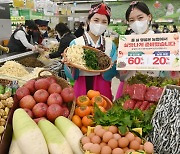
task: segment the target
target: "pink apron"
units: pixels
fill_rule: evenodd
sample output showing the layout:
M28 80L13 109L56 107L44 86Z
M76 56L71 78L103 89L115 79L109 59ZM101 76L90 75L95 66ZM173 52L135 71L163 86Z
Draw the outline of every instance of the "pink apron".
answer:
M111 100L112 100L111 84L111 82L109 81L104 80L102 76L103 75L100 75L92 77L94 78L93 81L93 90L97 90L98 91L103 95L107 97ZM79 76L77 80L75 82L74 88L76 99L78 96L85 95L87 94L86 85L86 80L84 76Z

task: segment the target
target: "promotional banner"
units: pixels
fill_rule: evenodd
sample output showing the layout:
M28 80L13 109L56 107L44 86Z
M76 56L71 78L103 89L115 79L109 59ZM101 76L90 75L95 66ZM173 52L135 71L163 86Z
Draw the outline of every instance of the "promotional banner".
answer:
M165 33L167 34L162 34L132 35L121 35L119 39L118 55L117 64L117 70L157 70L180 71L180 39L179 41L180 35L177 33Z

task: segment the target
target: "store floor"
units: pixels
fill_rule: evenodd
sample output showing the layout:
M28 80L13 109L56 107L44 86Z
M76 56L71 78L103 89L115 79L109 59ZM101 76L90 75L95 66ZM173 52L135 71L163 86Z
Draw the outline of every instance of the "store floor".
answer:
M111 87L114 100L113 98L114 101L115 99L117 90L120 82L119 79L118 79L114 77L112 80L112 89Z

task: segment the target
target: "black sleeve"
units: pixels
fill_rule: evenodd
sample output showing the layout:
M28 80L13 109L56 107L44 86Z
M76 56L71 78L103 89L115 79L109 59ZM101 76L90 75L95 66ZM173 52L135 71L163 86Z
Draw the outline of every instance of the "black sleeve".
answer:
M62 38L60 41L60 45L57 52L51 53L49 56L50 58L54 58L61 57L61 55L68 46L69 46L70 42L67 38Z

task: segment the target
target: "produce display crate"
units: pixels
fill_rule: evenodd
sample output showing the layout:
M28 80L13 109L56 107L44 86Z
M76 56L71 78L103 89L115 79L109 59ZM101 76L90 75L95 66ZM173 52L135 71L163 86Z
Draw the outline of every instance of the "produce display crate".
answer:
M5 127L5 130L2 136L0 143L0 154L8 154L10 145L11 143L13 130L12 127L12 119L14 111L18 108L18 102L16 96L12 97L14 98L14 102L13 106L10 110L8 116ZM12 81L5 79L0 79L0 83L4 86L5 86L10 83L12 82Z
M39 80L37 79L51 77L51 76L55 77L55 78L57 82L62 88L63 89L67 87L71 87L69 83L64 79L60 77L59 77L52 72L48 70L44 70L40 71L37 78L35 78L35 80ZM68 105L67 106L70 112L69 116L68 117L71 121L71 119L74 113L76 102L76 101L75 99L72 103L68 103ZM46 71L52 74L53 75L40 75L44 72Z

